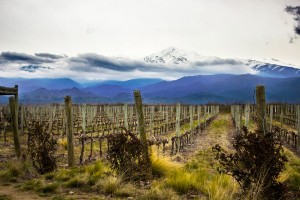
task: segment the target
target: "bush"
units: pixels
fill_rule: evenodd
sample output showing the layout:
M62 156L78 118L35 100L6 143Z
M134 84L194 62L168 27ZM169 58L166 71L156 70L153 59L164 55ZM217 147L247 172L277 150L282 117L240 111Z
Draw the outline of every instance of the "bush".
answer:
M282 141L279 137L279 129L269 132L264 135L263 131L257 130L254 132L249 132L246 127L243 127L243 133L237 133L233 140L233 146L235 150L235 154L228 153L217 144L213 148L220 165L218 169L219 172L228 174L234 177L243 189L245 195L252 199L256 197L266 199L280 199L284 194L284 185L278 182L277 179L284 168L288 158L283 154Z
M57 168L56 160L54 156L56 150L57 144L56 140L52 139L51 133L46 130L46 127L40 123L36 122L33 127L30 131L28 137L28 152L31 158L33 165L40 174L44 174L53 171Z
M145 156L144 152L147 152L148 145L144 144L138 139L137 135L134 134L126 130L118 133L110 134L108 137L108 146L109 146L107 154L107 158L111 164L112 168L122 175L124 180L142 180L147 179L151 177L151 166L149 157Z

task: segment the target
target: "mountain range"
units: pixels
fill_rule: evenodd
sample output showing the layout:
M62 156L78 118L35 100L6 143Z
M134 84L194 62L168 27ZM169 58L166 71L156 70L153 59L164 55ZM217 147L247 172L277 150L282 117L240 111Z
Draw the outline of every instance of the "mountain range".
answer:
M279 78L269 77L265 77L249 74L234 75L230 74L218 74L216 75L204 75L190 76L171 81L162 81L145 85L144 83L134 88L125 81L123 86L119 81L118 85L100 84L88 87L74 87L80 84L70 79L64 79L65 84L70 86L73 84L71 88L59 89L54 89L50 86L47 88L42 88L34 89L28 92L24 92L20 93L20 101L24 103L51 103L53 102L62 103L64 96L69 95L73 97L73 102L80 103L133 103L133 89L137 89L141 90L144 103L177 103L175 102L194 104L202 104L211 102L220 103L254 103L254 95L255 86L259 84L265 85L267 101L272 102L300 103L300 77ZM0 99L0 103L6 103L8 99L2 96ZM56 78L51 81L47 80L51 83L56 82ZM32 84L33 80L27 80ZM129 82L135 82L134 79ZM58 84L57 88L61 88ZM57 82L62 81L57 79ZM145 82L150 81L145 79Z
M253 102L255 85L263 83L266 87L267 102L277 102L300 103L300 69L294 66L287 64L283 64L276 60L271 60L271 62L265 62L248 59L249 60L237 59L227 59L216 57L201 56L195 52L188 52L174 48L169 48L162 51L143 58L141 62L150 64L149 67L156 65L163 67L174 66L178 69L184 68L225 66L235 66L235 75L228 72L219 73L208 75L202 75L186 76L176 80L168 81L157 78L149 78L133 79L125 81L113 80L101 81L77 82L69 78L35 78L31 79L21 78L10 78L0 77L0 85L11 87L15 85L19 85L20 101L26 103L38 103L63 102L63 97L67 95L72 95L73 102L82 103L84 102L89 103L123 103L121 102L133 103L133 97L132 92L135 88L141 90L144 102L149 103L192 103L192 104L213 102L224 103ZM6 103L8 98L1 96L0 103ZM249 73L238 72L242 68Z
M155 64L170 65L178 65L183 67L191 65L195 67L199 67L212 66L212 67L225 65L228 66L238 66L241 71L243 67L246 69L253 71L250 73L256 74L261 76L274 77L296 77L300 76L300 68L289 64L283 63L278 60L274 59L264 61L264 62L251 59L240 59L224 58L209 56L203 56L195 52L189 52L172 47L171 47L159 52L143 58L144 62ZM227 73L229 72L223 71L219 71L216 73Z

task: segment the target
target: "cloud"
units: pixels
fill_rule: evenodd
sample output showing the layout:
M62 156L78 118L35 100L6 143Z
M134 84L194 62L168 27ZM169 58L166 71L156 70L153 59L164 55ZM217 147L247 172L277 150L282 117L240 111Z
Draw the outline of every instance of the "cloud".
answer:
M38 71L36 70L45 69L53 69L53 68L41 66L33 65L29 65L27 66L23 66L19 68L20 70L32 73Z
M99 69L104 69L116 71L121 72L130 72L136 70L147 72L154 71L163 71L165 70L162 66L154 65L139 61L135 61L127 59L118 59L110 58L103 56L95 54L83 54L76 57L74 57L70 58L70 63L72 67L70 67L74 70L85 71L89 70L90 71L96 71Z
M158 77L171 80L179 77L200 74L233 73L255 73L241 61L232 59L212 58L205 59L197 62L178 64L168 64L148 63L141 60L133 60L121 57L113 58L92 53L84 54L80 54L74 57L62 56L46 53L37 53L33 55L11 52L4 52L0 54L0 70L2 75L7 76L14 76L17 74L21 77L68 77L78 79L99 79L124 80L132 78L142 78Z
M207 60L193 63L195 64L193 65L200 66L204 66L221 65L239 65L243 64L242 62L237 60L231 59L225 59L217 58L213 60Z
M2 52L0 55L0 63L21 63L36 64L51 63L55 62L55 60L47 58L35 56L23 53L9 52Z
M65 56L58 55L47 53L35 53L35 56L46 58L55 59L59 59L64 57Z
M299 35L300 35L300 6L294 6L296 7L291 6L287 6L285 10L287 10L285 11L295 16L294 20L298 23L297 24L295 27L295 33Z

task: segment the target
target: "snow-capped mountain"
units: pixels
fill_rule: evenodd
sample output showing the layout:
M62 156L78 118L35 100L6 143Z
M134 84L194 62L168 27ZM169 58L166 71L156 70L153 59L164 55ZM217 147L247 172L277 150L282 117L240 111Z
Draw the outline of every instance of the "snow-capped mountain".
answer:
M172 47L171 47L154 54L144 57L144 61L149 63L164 64L190 64L194 62L205 60L210 60L217 59L217 57L211 57L203 56L195 52L190 51L190 52L179 49Z
M144 57L144 62L155 64L170 65L192 65L195 67L211 66L230 65L239 65L242 67L249 67L254 73L262 76L275 77L293 77L300 76L300 67L293 66L289 64L284 64L277 60L272 59L266 62L249 59L234 59L224 58L209 56L203 56L195 52L190 52L179 49L171 47L164 50L154 54ZM218 73L228 73L224 71Z
M258 71L260 75L264 76L279 77L293 77L300 76L300 69L295 67L284 65L286 64L275 64L266 62L262 62L253 60L247 60L247 61L245 64L256 71Z

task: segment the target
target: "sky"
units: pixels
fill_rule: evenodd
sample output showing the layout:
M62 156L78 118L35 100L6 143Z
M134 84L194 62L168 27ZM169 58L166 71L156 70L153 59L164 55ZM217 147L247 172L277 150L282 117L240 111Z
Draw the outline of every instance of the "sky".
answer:
M300 6L300 0L162 0L50 0L0 0L0 68L1 76L13 77L17 76L28 77L59 77L66 76L77 79L125 79L158 76L165 79L173 79L185 75L200 73L202 71L178 70L168 67L164 70L155 66L140 63L142 58L170 47L176 47L183 50L194 51L205 56L217 56L223 58L233 58L267 60L275 59L300 68L300 38L295 33L294 28L296 24L294 16L285 11L286 6ZM130 62L120 61L112 61L120 63L113 68L102 67L98 65L97 70L93 66L94 57L109 59L116 56L130 58ZM25 69L21 66L40 65L38 69ZM130 70L121 66L132 64Z

